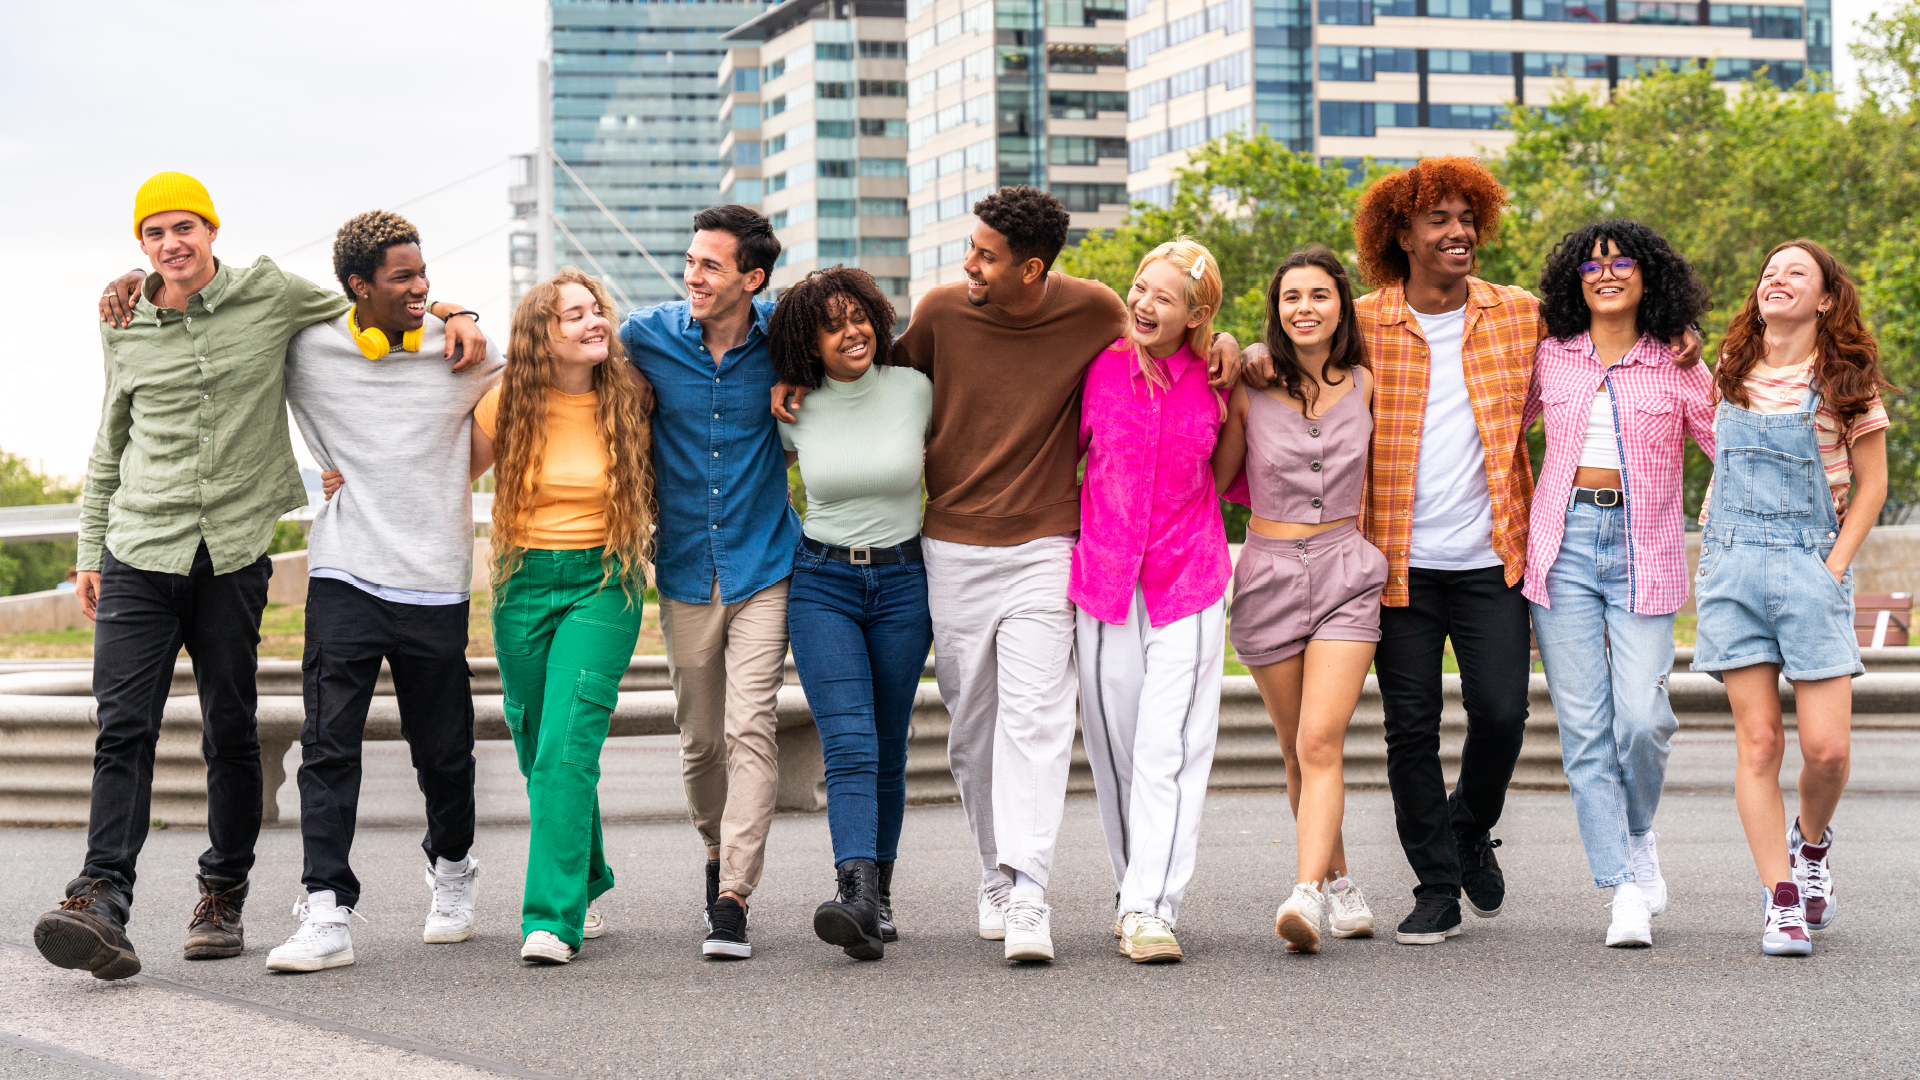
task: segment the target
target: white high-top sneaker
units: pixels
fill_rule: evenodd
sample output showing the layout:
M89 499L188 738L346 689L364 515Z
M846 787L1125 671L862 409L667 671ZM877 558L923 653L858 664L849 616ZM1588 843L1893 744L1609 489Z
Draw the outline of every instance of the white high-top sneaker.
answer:
M1612 919L1606 935L1605 944L1610 947L1643 947L1652 945L1650 925L1651 912L1643 889L1633 881L1615 886L1613 899L1609 905L1612 909Z
M467 940L472 932L479 866L477 858L470 854L462 863L454 863L439 858L426 870L425 880L431 891L431 904L423 932L423 940L427 943L453 943Z
M991 881L983 881L979 888L978 899L978 934L984 940L1002 940L1006 937L1007 925L1005 908L1009 901L1012 885L1011 879L996 873Z
M286 942L269 953L267 967L270 971L309 972L350 965L355 962L348 921L355 915L350 909L337 906L333 890L323 890L311 894L294 905L293 913L302 919L301 926Z
M1641 836L1630 838L1630 855L1636 883L1640 888L1651 916L1661 915L1668 907L1668 889L1660 868L1657 846L1659 837L1657 832L1651 830Z
M1045 902L1045 890L1037 887L1013 887L1005 909L1004 954L1006 960L1027 961L1052 961L1054 953L1050 935L1050 908Z

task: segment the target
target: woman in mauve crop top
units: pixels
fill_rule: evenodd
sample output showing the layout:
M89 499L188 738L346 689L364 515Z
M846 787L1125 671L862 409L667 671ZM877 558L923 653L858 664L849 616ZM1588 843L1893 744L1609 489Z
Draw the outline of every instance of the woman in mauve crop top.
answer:
M1386 580L1386 560L1357 530L1372 433L1372 379L1345 269L1331 251L1317 246L1292 255L1275 271L1266 292L1267 344L1280 380L1272 390L1236 389L1214 458L1216 484L1229 498L1249 503L1254 512L1235 572L1229 639L1259 686L1282 747L1298 838L1298 881L1276 915L1276 932L1294 952L1317 953L1323 924L1337 937L1372 936L1372 914L1360 889L1350 878L1340 829L1345 806L1341 756L1347 730L1379 638L1380 596Z

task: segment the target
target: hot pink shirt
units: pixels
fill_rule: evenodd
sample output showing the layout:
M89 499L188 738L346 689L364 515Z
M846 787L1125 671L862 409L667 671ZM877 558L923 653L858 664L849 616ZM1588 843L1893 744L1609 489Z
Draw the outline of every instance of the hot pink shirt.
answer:
M1667 344L1645 335L1612 368L1603 367L1586 332L1566 341L1543 337L1536 352L1535 367L1524 409L1523 428L1545 413L1546 455L1532 504L1523 595L1548 608L1547 578L1561 547L1566 514L1591 408L1604 379L1610 385L1626 495L1631 609L1639 614L1662 615L1677 611L1688 598L1688 578L1682 520L1682 494L1685 439L1689 434L1710 458L1714 453L1712 377L1705 364L1677 367Z
M1078 440L1087 461L1081 493L1081 532L1072 554L1069 596L1080 608L1105 623L1124 624L1136 586L1142 588L1151 626L1164 626L1212 606L1222 598L1233 573L1210 464L1220 425L1220 395L1209 386L1205 362L1187 347L1161 363L1171 385L1163 391L1140 374L1132 347L1123 338L1094 360L1086 376Z

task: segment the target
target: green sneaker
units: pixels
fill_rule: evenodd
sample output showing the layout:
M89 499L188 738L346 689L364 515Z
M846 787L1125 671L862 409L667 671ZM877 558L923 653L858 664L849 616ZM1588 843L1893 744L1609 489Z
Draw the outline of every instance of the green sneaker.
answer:
M1121 921L1121 952L1136 963L1180 962L1183 958L1182 950L1167 922L1157 916L1142 912L1126 912Z

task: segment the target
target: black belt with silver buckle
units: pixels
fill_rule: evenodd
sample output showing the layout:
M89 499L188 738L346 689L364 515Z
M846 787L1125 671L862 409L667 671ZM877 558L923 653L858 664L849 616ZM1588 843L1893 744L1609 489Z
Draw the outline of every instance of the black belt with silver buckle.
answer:
M1572 494L1572 504L1584 503L1603 508L1622 506L1624 502L1624 492L1619 489L1592 489L1575 487Z
M803 537L802 546L810 553L853 565L885 565L923 562L920 539L916 536L898 545L883 547L845 547L827 544Z

